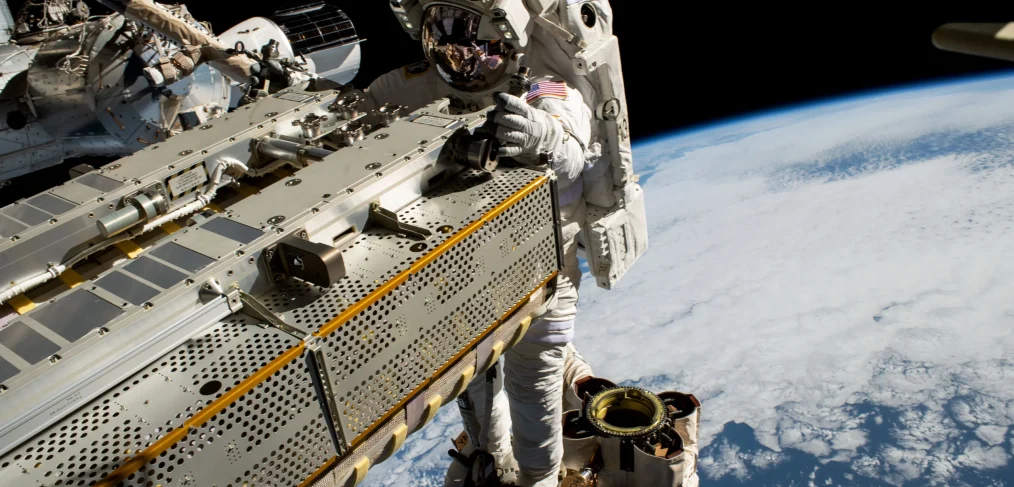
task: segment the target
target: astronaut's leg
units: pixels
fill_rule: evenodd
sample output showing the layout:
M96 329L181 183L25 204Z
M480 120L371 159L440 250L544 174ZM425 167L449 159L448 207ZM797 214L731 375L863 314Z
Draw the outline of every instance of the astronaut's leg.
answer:
M565 408L576 409L580 404L576 392L576 383L581 379L592 375L592 369L571 344L549 344L522 342L507 353L505 368L505 388L509 391L510 405L510 418L514 423L515 458L520 469L519 486L556 486L563 454L561 417Z
M577 298L577 284L580 278L575 246L572 241L565 253L565 266L557 280L556 293L550 298L545 314L534 320L524 338L505 354L504 379L509 401L514 440L514 454L520 469L519 484L526 487L557 487L563 453L562 418L565 384L564 375L566 367L568 345L572 340Z
M563 374L566 344L546 344L530 342L520 342L506 354L505 369L505 386L508 392L515 445L514 453L521 472L519 484L526 487L556 487L563 453L562 424Z
M503 369L498 362L494 367L494 375L481 374L468 385L465 392L456 400L468 438L468 445L460 451L461 457L452 461L445 476L445 487L455 487L463 485L465 480L474 464L468 465L460 459L470 457L477 449L492 454L494 464L501 482L505 485L513 485L517 478L517 465L513 455L510 431L511 427L508 400L503 388ZM492 411L486 407L492 398Z
M486 414L485 403L485 377L480 377L473 380L457 402L466 432L469 438L469 445L460 452L466 457L472 454L476 445L493 455L502 482L507 486L517 481L518 465L514 457L510 438L511 422L510 410L507 397L501 389L494 395L493 410L489 418L491 425L487 432L482 426ZM593 376L593 372L590 366L571 343L564 346L563 381L563 406L561 411L577 409L581 403L576 392L577 384L582 378ZM452 461L445 478L445 487L457 487L463 485L469 470L468 466L459 461Z
M490 381L484 373L473 379L458 402L459 407L465 427L470 439L477 447L495 455L506 455L511 453L511 438L510 433L511 425L508 400L503 390L503 374L502 367L498 362L494 367L494 377ZM487 403L491 394L493 410L488 412ZM485 426L488 415L489 427ZM488 391L488 387L492 387L492 391Z

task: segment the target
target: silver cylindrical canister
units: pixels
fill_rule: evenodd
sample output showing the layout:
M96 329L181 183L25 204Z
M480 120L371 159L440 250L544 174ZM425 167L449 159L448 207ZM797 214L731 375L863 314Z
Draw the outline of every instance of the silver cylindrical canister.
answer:
M159 206L162 201L161 194L153 197L143 193L142 193L130 198L130 203L141 211L142 218L146 219L150 219L159 214Z
M686 452L681 449L651 453L646 452L638 448L634 448L634 467L635 485L642 486L677 487L686 487L684 471L686 464L685 460L687 456Z
M683 447L686 453L684 472L686 478L684 482L689 485L697 482L697 466L699 454L698 448L700 413L701 403L694 395L673 391L668 391L659 394L660 398L666 406L671 421L674 429L679 435L683 442Z
M491 173L498 167L498 154L499 142L493 138L482 138L473 140L468 147L467 158L467 166L487 173Z
M128 205L123 208L102 218L97 221L97 226L102 236L107 238L118 234L137 223L141 220L141 214L140 210L132 205Z
M614 437L601 437L600 442L600 450L603 464L602 469L599 473L597 487L638 487L632 465L628 467L622 460L629 455L632 461L632 446L628 440ZM625 471L624 466L630 469Z
M314 114L310 114L303 119L293 121L291 125L301 127L302 131L302 136L306 139L315 140L322 134L321 124L327 121L327 117Z
M594 432L587 428L585 423L581 419L581 410L574 410L563 413L563 432L564 454L562 462L567 470L580 471L590 464L599 446L599 441Z
M97 226L101 234L107 238L121 233L137 223L149 220L159 215L164 205L164 200L161 194L150 194L142 192L130 197L125 200L125 206L119 210L98 220Z

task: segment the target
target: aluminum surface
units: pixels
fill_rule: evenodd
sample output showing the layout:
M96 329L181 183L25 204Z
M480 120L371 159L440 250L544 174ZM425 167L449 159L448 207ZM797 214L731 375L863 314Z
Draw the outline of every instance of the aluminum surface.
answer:
M327 290L293 281L277 284L257 297L287 322L318 333L343 432L357 454L382 447L398 424L398 405L419 393L450 396L462 371L476 362L470 350L483 335L502 341L517 327L500 326L501 316L507 316L556 271L555 228L549 183L540 172L524 169L507 169L488 177L467 171L397 212L400 219L431 229L436 236L423 248L411 249L419 242L371 227L343 247L351 273ZM136 454L151 459L110 485L297 485L315 476L337 456L308 368L309 351L300 339L243 314L233 314L190 338L1 457L0 476L14 485L89 485L104 478Z
M16 354L3 348L0 354L18 373L2 380L4 408L0 409L0 454L4 454L142 367L242 305L235 299L209 299L202 284L212 282L256 296L269 292L275 284L263 269L261 253L284 239L301 238L327 245L343 244L376 250L349 265L348 277L355 286L341 297L328 297L329 306L349 305L375 281L395 277L398 267L391 264L375 275L362 262L406 265L426 253L541 174L537 171L507 168L490 181L488 176L463 172L463 168L440 156L444 140L460 127L473 128L484 122L480 114L456 117L441 114L446 99L417 111L418 116L438 114L450 122L445 128L401 119L378 131L390 136L368 138L260 189L257 194L229 205L225 213L200 216L197 226L186 226L166 236L162 229L135 240L129 255L145 263L114 256L98 258L99 269L85 275L85 285L62 292L57 281L35 298L35 307L19 318L34 329L52 332L50 338L58 347L59 361L33 364L17 361ZM108 192L61 215L57 221L26 229L18 239L0 241L0 272L38 272L97 241L96 219L116 210L116 203L136 190L178 175L180 170L204 163L212 170L226 158L250 159L250 141L267 133L296 135L291 122L311 114L323 116L336 95L332 92L313 93L292 89L245 107L204 127L182 134L81 178ZM398 213L403 222L427 228L435 235L420 248L391 234L383 241L362 241L371 207L375 202ZM297 317L293 310L294 326L312 331L320 327L318 310ZM433 313L436 301L412 305ZM511 298L492 294L496 304L506 303ZM361 422L377 420L371 413L356 418ZM440 205L425 203L437 196L446 199ZM431 373L432 363L412 373ZM95 181L116 182L118 187L104 186ZM158 268L171 269L164 277L156 272Z

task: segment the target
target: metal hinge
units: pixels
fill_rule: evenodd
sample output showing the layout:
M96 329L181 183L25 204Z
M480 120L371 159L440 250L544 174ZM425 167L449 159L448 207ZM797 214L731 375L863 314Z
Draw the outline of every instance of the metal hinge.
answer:
M307 335L305 331L296 328L284 322L281 318L271 311L262 303L252 296L239 290L239 295L240 301L243 305L242 310L247 314L266 323L268 325L276 328L300 340L301 340Z
M320 405L325 412L324 418L332 437L337 457L343 457L350 447L340 427L337 404L335 403L332 385L321 345L321 338L314 336L306 337L305 344L308 352L306 360Z
M229 311L234 313L244 308L240 297L241 292L235 284L227 289L222 286L220 281L214 277L202 284L198 291L199 300L204 303L208 303L219 298L225 298Z
M369 221L389 230L406 235L413 238L425 240L432 236L432 232L428 229L403 222L399 220L397 214L389 210L382 208L378 202L372 202L370 208Z

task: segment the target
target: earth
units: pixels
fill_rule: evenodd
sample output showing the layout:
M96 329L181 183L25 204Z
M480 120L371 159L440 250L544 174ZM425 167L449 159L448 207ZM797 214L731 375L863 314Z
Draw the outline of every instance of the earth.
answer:
M639 142L633 151L646 193L651 239L649 251L614 291L599 290L591 279L584 279L575 344L601 377L654 390L692 391L702 402L700 475L707 486L769 485L796 486L906 485L995 486L1014 484L1014 239L1014 77L1006 75L916 86L795 107ZM462 428L454 405L444 408L431 424L408 440L396 457L373 468L365 486L441 485L452 439Z

